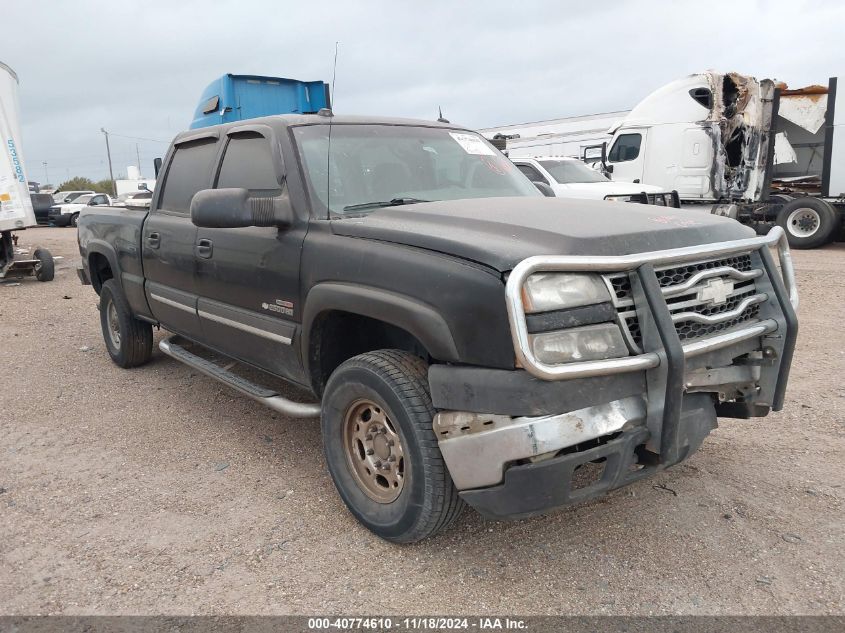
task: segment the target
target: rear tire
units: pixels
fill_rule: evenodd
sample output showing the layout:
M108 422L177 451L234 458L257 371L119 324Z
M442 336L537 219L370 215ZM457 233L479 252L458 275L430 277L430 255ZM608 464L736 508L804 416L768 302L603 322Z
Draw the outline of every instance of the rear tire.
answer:
M114 279L109 279L103 283L100 293L100 318L103 335L107 350L114 363L123 368L129 368L141 365L147 362L151 356L153 339L151 324L136 319L132 314L127 301L120 287Z
M790 201L783 205L777 217L777 224L783 228L786 233L789 245L797 249L810 249L819 247L832 240L839 226L839 218L836 209L824 200L808 197L802 197Z
M46 249L39 248L34 251L34 258L40 261L35 270L35 276L38 281L45 282L53 280L55 273L55 265L54 260L50 252Z
M409 353L397 350L380 350L357 356L343 363L330 377L323 398L321 423L324 449L330 474L343 501L357 520L379 537L397 543L412 543L433 535L451 525L460 514L464 506L446 468L431 424L435 413L428 389L427 362Z

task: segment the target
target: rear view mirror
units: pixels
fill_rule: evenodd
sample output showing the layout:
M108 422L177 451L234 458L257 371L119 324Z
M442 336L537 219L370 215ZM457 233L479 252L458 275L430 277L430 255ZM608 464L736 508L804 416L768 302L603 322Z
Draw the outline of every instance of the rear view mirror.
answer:
M208 189L197 192L192 199L190 209L192 223L199 227L208 228L238 228L254 226L277 226L281 228L290 225L293 219L292 210L287 196L267 197L253 197L246 188L222 188L220 189Z
M555 197L555 194L551 186L544 182L537 181L533 181L533 183L537 189L547 197Z

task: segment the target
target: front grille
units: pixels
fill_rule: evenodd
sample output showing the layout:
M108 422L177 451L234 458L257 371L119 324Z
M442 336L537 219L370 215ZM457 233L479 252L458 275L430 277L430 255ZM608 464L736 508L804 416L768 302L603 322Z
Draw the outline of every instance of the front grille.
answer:
M692 321L685 321L676 324L676 329L682 342L705 337L727 330L738 325L743 324L756 318L759 312L759 305L752 305L747 308L738 316L728 320L710 324L705 324Z
M755 279L762 275L762 269L755 269L750 253L680 265L669 265L654 270L673 319L680 341L685 342L708 337L758 318L760 305L767 297L757 291ZM631 280L628 272L606 276L619 315L619 319L633 352L638 353L642 351L642 331L637 317ZM718 287L725 294L714 298L707 296L708 285L715 284L714 280L722 280Z
M686 281L696 273L702 271L722 267L730 267L742 272L750 271L752 266L750 253L736 256L715 260L690 264L668 268L656 269L659 283L661 287L666 287L680 284Z

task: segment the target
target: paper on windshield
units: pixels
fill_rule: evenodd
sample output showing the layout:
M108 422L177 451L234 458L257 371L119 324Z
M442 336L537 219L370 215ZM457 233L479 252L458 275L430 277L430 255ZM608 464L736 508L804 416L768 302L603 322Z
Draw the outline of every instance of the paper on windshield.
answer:
M473 134L450 132L449 134L468 154L479 155L495 155L495 152L483 140L480 136Z

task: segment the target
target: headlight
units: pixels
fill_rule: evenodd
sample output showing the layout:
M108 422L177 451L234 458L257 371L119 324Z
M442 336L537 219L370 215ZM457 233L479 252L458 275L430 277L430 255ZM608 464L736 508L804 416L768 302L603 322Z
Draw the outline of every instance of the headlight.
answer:
M540 361L547 364L555 364L612 358L628 356L629 352L619 328L615 323L600 324L536 334L529 336L530 342L534 356Z
M541 312L601 303L610 301L610 297L606 286L600 277L590 274L560 273L537 273L529 276L526 281L523 290L523 301L526 313Z

